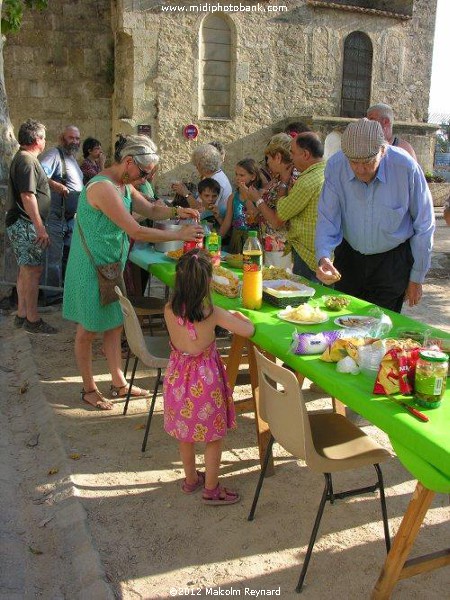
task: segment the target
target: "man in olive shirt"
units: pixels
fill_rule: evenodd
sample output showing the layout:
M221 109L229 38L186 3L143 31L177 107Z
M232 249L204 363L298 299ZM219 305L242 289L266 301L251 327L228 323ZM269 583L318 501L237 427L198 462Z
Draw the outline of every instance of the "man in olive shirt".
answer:
M23 327L30 333L42 333L47 334L56 333L57 330L39 318L37 307L40 277L43 270L46 250L49 244L49 238L45 225L50 205L50 191L47 178L37 158L45 147L45 125L30 119L21 125L18 133L19 149L13 159L10 168L8 187L8 210L6 214L6 231L11 243L19 268L17 281L18 309L14 323L16 327Z
M291 145L291 156L294 166L300 171L300 175L288 195L279 199L277 205L277 214L280 219L288 223L288 241L292 244L293 266L293 272L312 281L317 281L315 273L316 264L314 244L318 202L324 181L324 175L325 163L323 159L323 145L317 135L312 132L303 132L293 139Z

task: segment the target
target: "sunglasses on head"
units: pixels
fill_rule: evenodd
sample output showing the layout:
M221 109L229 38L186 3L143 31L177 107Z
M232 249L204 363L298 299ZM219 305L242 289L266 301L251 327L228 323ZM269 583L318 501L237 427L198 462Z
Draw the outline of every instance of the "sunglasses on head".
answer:
M142 169L137 162L133 156L133 161L139 172L140 179L141 178L148 178L152 173L151 171L149 172Z

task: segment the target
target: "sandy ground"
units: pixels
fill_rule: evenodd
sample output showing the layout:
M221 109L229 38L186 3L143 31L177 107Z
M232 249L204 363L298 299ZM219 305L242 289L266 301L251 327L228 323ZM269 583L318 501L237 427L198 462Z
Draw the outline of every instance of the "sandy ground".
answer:
M43 455L35 454L22 469L28 473L28 494L37 496L62 474L47 475L50 469L69 469L77 494L87 512L89 529L115 595L126 600L215 595L258 596L278 593L282 598L298 598L294 591L322 490L324 480L275 446L276 474L265 481L254 522L246 521L259 472L254 419L251 413L238 416L238 429L227 435L220 474L226 484L240 491L243 500L237 505L216 508L204 506L199 495L188 497L180 492L182 470L175 441L163 432L162 400L159 395L146 453L140 451L146 415L146 400L132 401L127 416L122 415L123 403L118 402L110 413L91 410L78 399L81 386L73 355L74 325L62 321L60 312L56 311L44 317L61 331L55 336L29 336L42 390L52 410L65 455L60 464L50 465ZM371 494L327 505L303 592L305 598L320 599L330 597L360 599L369 598L385 556L380 509L377 495ZM69 581L63 583L67 559L64 549L56 549L49 522L46 534L41 527L40 547L45 554L28 558L36 572L41 572L41 591L27 592L26 598L73 598ZM396 531L416 483L394 456L383 467L391 532ZM417 554L431 552L447 546L450 535L449 496L437 494L413 550ZM441 600L450 590L450 569L443 569L398 583L393 598ZM432 278L426 283L424 304L414 311L414 317L450 330L448 305L449 278ZM335 490L370 484L375 474L370 470L336 476ZM97 343L95 365L100 387L105 393L109 387L106 365ZM305 382L305 396L311 407L328 406L330 402L309 390L309 382ZM136 384L151 388L154 373L140 369ZM360 420L364 429L390 449L386 435ZM9 386L10 400L20 402L26 414L26 395ZM44 584L50 573L60 573L61 584L57 590ZM27 440L33 430L29 418L23 422L20 434ZM10 328L10 316L1 325L3 332ZM237 395L246 396L249 386L242 386ZM4 367L14 369L14 355ZM199 447L198 464L202 469L203 458Z

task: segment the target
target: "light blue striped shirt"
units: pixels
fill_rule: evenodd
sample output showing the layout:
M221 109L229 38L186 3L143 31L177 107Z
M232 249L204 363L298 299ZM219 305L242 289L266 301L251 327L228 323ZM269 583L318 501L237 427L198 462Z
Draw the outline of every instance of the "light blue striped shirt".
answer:
M379 166L376 176L369 184L363 183L356 178L345 155L340 151L330 158L325 169L325 181L319 201L315 241L316 257L318 261L323 257L330 258L335 248L345 238L354 250L367 255L389 251L409 239L414 260L410 280L417 283L422 283L430 266L431 252L435 225L432 198L421 168L407 153L400 149L388 146Z

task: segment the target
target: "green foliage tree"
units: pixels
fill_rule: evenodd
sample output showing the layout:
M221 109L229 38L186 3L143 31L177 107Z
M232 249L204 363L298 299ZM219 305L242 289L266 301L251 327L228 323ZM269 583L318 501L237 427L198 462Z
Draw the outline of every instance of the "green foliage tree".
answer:
M450 119L446 122L442 122L439 130L436 137L436 150L439 152L450 152Z

